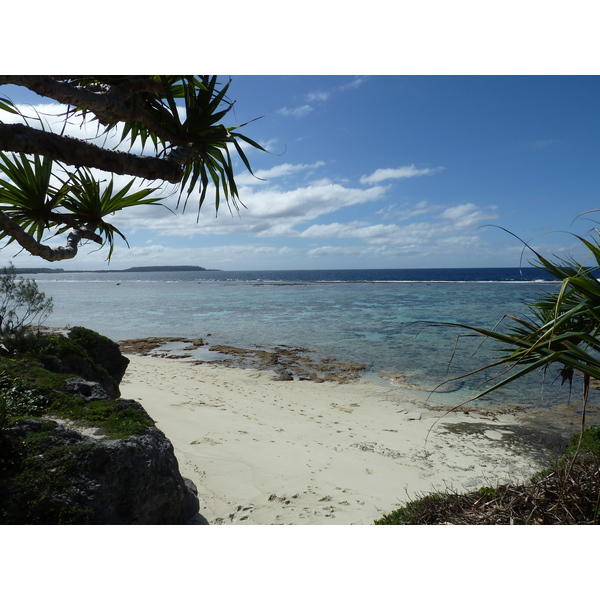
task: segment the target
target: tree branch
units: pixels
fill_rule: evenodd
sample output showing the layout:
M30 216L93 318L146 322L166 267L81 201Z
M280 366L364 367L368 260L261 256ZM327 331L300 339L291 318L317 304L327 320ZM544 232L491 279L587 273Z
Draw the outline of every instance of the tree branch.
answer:
M0 124L0 150L30 154L40 154L70 165L78 167L87 166L122 175L129 175L151 180L157 179L176 184L180 182L183 176L183 171L177 161L147 156L140 156L118 151L108 150L84 141L73 138L31 128L21 124Z
M101 84L97 86L100 91L95 91L86 87L58 80L50 76L12 75L14 76L0 76L0 85L9 83L26 87L37 94L51 98L61 103L73 106L94 113L102 125L109 125L121 122L140 122L159 137L174 144L182 143L181 139L168 130L163 128L144 112L139 103L134 107L127 105L127 99L136 93L147 91L158 93L165 87L159 82L144 78L124 81L122 85Z
M101 246L104 242L103 238L99 234L95 233L95 226L88 222L86 225L82 226L81 222L77 218L70 214L54 213L51 213L51 221L69 226L73 229L81 232L81 237L88 239L95 242Z
M0 228L20 244L25 249L33 255L38 256L50 262L65 260L74 258L77 254L79 242L82 238L93 239L97 237L95 233L84 226L73 230L68 236L66 246L61 246L54 248L39 242L15 223L2 211L0 211Z

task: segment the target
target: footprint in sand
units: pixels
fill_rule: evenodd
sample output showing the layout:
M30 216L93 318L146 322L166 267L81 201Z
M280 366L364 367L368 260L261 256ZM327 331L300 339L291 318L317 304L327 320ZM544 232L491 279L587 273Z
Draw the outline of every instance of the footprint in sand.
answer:
M242 505L238 505L236 511L227 515L231 523L247 521L253 511L255 507L251 505L243 507Z
M190 445L206 444L214 446L219 445L223 442L217 441L209 437L205 436L205 437L191 442Z

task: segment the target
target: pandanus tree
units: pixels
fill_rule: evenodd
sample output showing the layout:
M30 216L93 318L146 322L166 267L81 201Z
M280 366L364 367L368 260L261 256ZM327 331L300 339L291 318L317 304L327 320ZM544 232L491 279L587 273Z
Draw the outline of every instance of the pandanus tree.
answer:
M110 221L115 213L139 205L160 203L159 188L167 182L178 187L177 208L184 210L192 193L198 193L198 211L211 191L218 211L222 199L237 210L241 202L234 176L233 157L237 156L248 170L252 171L243 148L249 146L265 151L260 145L238 131L245 124L226 128L222 121L235 104L226 96L231 81L221 86L215 76L0 76L0 85L9 84L20 86L63 105L65 109L61 116L65 125L71 122L94 124L97 132L92 140L80 139L48 130L42 117L26 116L8 97L0 96L0 238L7 243L15 242L32 254L52 262L75 257L81 243L93 242L108 247L108 259L112 255L116 234L125 240L124 234ZM65 235L67 245L52 247L43 242L46 235ZM117 185L113 175L129 176L127 183ZM136 184L140 180L154 184L140 189ZM10 122L3 122L2 114L11 115ZM113 139L117 140L113 148L105 147Z
M466 402L480 398L536 370L547 371L551 365L558 367L558 377L571 386L576 375L583 378L583 389L582 432L584 427L588 396L592 380L600 380L600 283L598 276L600 265L600 238L598 230L594 229L589 238L573 235L583 246L589 259L582 263L570 257L549 260L521 240L535 256L533 265L545 271L558 281L557 286L551 287L538 297L525 302L525 316L505 316L492 330L467 324L441 323L436 324L467 330L469 335L497 342L498 359L476 371L462 376L467 377L481 371L496 370L496 374L489 379L483 390Z

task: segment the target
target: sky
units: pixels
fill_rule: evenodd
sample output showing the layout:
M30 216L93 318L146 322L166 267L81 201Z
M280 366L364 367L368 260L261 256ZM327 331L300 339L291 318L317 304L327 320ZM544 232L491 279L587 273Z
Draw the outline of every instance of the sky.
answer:
M192 265L227 270L500 267L527 265L532 256L516 235L545 256L572 254L582 258L581 244L567 232L587 235L594 226L595 214L582 214L600 208L600 112L597 107L600 90L599 76L473 75L239 75L233 73L218 77L223 83L232 78L228 96L236 102L225 124L246 124L240 131L268 149L268 153L246 148L254 176L237 160L234 164L241 202L246 206L238 211L222 205L216 215L210 195L198 215L196 194L191 196L186 211L173 213L162 207L134 207L115 216L112 222L125 233L129 246L119 242L108 265L105 252L90 244L81 248L75 259L50 264L12 245L0 251L0 264L77 269L116 269L152 265ZM62 126L56 107L16 86L1 86L0 93L22 107L33 104L54 130ZM92 133L75 126L66 133L82 137ZM171 186L165 204L174 207L176 196Z
M127 235L130 247L119 244L108 266L105 252L84 247L73 260L50 264L11 247L0 251L0 264L81 269L127 268L136 265L190 264L223 269L291 269L516 266L527 257L519 240L499 228L506 228L547 254L579 253L579 247L565 231L586 234L595 224L578 214L598 208L598 45L596 9L588 0L572 0L567 6L530 0L493 2L427 0L392 5L383 0L354 5L308 0L297 6L268 0L223 4L163 6L158 20L156 10L140 11L138 4L107 1L102 13L117 17L99 20L97 4L78 5L76 10L57 10L56 3L39 3L27 15L27 25L3 28L4 47L11 49L2 71L15 73L114 72L210 72L233 78L230 96L235 99L237 124L262 116L244 131L270 150L270 154L248 152L259 181L237 169L245 208L238 216L222 209L216 219L207 202L197 224L193 207L184 215L138 207L114 219ZM326 544L328 573L356 560L357 535L365 547L390 543L382 528L348 532L348 543L338 543L340 532L322 528L318 535ZM279 577L269 577L278 591L312 552L315 533L310 540L296 536L283 553L267 555ZM393 552L359 555L365 582L352 579L352 590L373 592L373 585L394 585L382 575L381 560L399 561L397 544ZM265 553L278 543L245 542L237 535L239 581L245 583L261 571ZM491 561L502 566L518 532L498 529L485 555L468 554L473 572L485 573ZM172 591L171 571L198 559L184 538L151 574L154 589L157 573L165 573ZM429 552L431 541L418 530L400 559L415 572L429 575L416 548ZM231 543L212 537L211 574L229 568ZM552 530L553 544L540 539L526 559L543 569L552 558L558 530ZM7 2L2 8L3 24L23 24L23 5ZM467 551L480 541L475 527L451 540ZM18 102L37 104L41 100L2 85L0 92ZM454 578L457 565L448 560L436 566ZM136 566L147 569L154 557L143 553ZM47 560L35 566L54 575L56 565ZM572 578L550 584L572 592ZM222 576L206 584L222 590ZM307 570L317 573L320 565L311 560ZM10 542L24 544L22 532ZM532 547L530 531L522 547ZM57 540L53 535L47 547L55 549ZM541 582L531 579L538 596Z

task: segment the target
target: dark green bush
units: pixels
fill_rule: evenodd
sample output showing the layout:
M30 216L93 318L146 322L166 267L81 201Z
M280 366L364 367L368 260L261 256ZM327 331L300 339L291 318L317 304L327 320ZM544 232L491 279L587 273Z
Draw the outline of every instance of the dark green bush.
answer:
M3 370L0 374L0 427L3 420L5 425L8 417L22 415L41 415L48 407L51 401L38 391L29 388L25 386L17 379Z
M39 327L42 323L53 310L52 298L46 298L45 294L39 291L36 281L17 277L14 268L11 264L8 268L4 268L0 278L0 350L6 354L13 355L31 342L31 336L34 326Z

